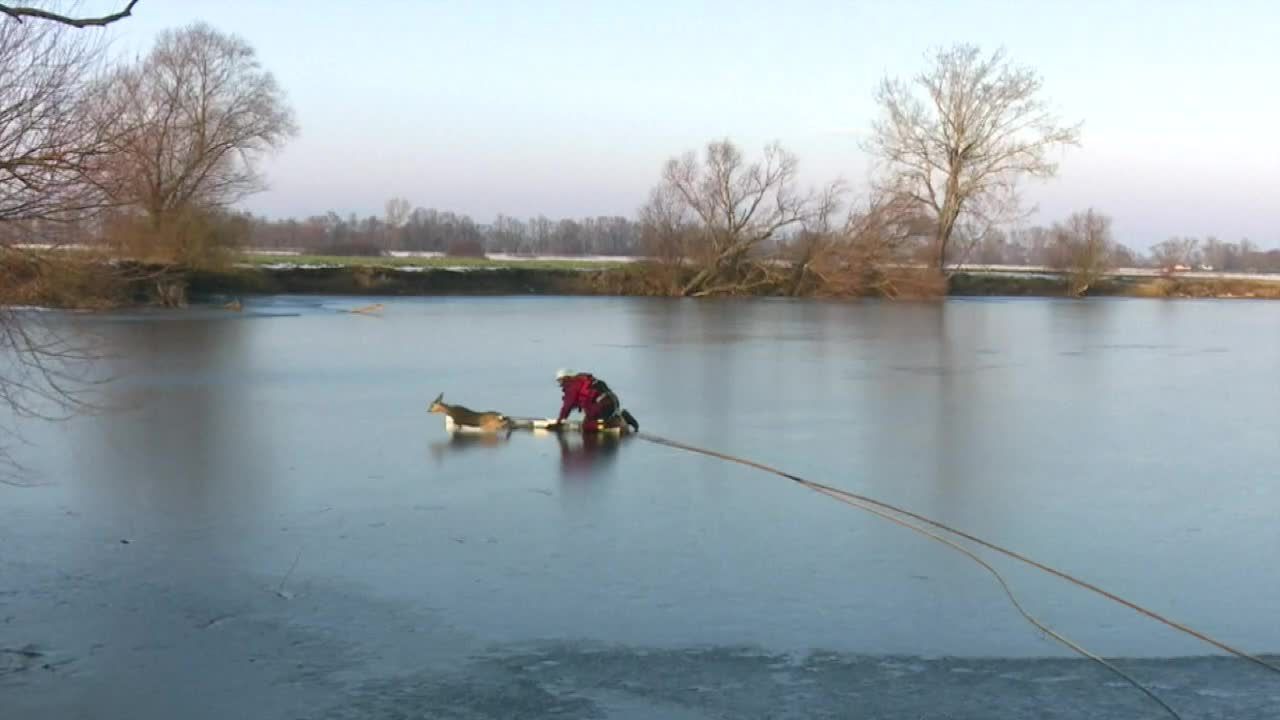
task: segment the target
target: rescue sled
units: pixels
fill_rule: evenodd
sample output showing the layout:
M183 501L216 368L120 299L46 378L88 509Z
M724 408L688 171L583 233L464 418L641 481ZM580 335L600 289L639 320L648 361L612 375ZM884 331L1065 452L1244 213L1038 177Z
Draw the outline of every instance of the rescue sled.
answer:
M597 429L588 431L583 429L583 422L579 420L567 420L560 424L559 428L552 427L557 423L554 418L543 419L533 418L510 418L511 429L550 432L571 432L621 436L633 434L633 429L620 417L616 417L602 424Z
M570 432L620 437L634 433L632 429L621 417L610 420L594 430L588 431L583 429L583 422L579 420L567 420L557 428L555 418L519 418L507 417L508 423L505 429L494 430L472 425L459 424L450 417L444 416L445 431L451 434L482 435L492 435L503 434L518 430L545 433L565 433Z

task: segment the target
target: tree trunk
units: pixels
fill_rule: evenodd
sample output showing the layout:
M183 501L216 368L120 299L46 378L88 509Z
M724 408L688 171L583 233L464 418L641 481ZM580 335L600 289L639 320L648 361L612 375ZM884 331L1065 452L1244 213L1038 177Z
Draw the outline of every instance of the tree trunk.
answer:
M803 289L805 281L808 275L809 264L813 260L809 254L805 257L795 262L785 291L786 295L792 297L799 297Z
M936 237L936 257L937 269L945 275L946 255L952 233L960 212L962 201L959 184L959 179L962 166L958 158L953 156L950 162L950 169L942 208L939 216Z
M680 294L687 297L693 295L702 289L713 276L715 272L715 266L701 269L689 282L687 282L681 290Z
M685 285L681 292L682 296L692 296L705 289L709 282L730 273L737 276L742 259L750 248L749 244L731 247L723 251L701 270Z
M158 298L162 306L173 308L185 307L187 303L187 290L185 281L178 279L172 279L163 277L156 280L156 287Z
M958 202L953 202L949 197L944 204L943 211L939 218L935 239L935 255L936 268L942 272L945 268L950 239L959 214Z

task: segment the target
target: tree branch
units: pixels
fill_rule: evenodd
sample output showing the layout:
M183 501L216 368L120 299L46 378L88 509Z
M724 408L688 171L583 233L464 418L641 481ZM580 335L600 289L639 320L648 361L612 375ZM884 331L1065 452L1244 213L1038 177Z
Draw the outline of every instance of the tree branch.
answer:
M14 7L7 4L0 3L0 13L9 16L21 24L24 18L33 18L46 20L67 25L78 28L84 28L93 26L103 27L131 16L132 11L139 0L130 0L125 8L120 12L96 18L74 18L62 15L38 8L22 6Z

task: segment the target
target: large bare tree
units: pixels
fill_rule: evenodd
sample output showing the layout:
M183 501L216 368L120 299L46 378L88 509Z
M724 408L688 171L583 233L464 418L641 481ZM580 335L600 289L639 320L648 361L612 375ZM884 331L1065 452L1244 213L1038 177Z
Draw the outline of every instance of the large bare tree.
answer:
M826 204L838 196L834 191L804 192L797 187L797 159L775 142L765 147L762 160L748 163L740 149L727 139L709 143L701 160L691 152L667 161L660 184L652 191L649 203L641 212L652 242L693 265L694 274L677 289L680 294L692 296L745 291L754 286L778 282L767 263L758 262L757 251L777 241L784 231L799 230L830 212Z
M99 110L105 121L118 123L125 129L113 150L113 165L102 177L103 184L120 205L136 208L145 216L151 232L164 241L183 242L181 237L174 238L175 228L186 228L193 215L222 209L266 187L256 164L263 155L279 148L298 131L292 113L273 75L262 67L253 48L238 36L222 33L202 22L162 34L149 54L109 75L103 82Z
M1080 126L1061 125L1040 96L1043 83L1033 71L1007 63L1003 49L984 57L976 47L963 44L935 52L930 68L908 81L884 79L875 97L882 111L866 147L883 163L884 189L907 196L932 216L935 221L933 263L941 269L947 261L948 245L957 226L967 216L976 226L988 226L1016 204L1016 184L1020 177L1051 177L1058 169L1050 154L1055 148L1078 144ZM972 232L974 238L985 232Z
M111 125L94 122L87 111L89 82L102 53L98 41L68 28L49 24L0 22L0 233L0 243L39 228L52 233L55 224L78 220L102 206L106 199L90 181L110 150Z

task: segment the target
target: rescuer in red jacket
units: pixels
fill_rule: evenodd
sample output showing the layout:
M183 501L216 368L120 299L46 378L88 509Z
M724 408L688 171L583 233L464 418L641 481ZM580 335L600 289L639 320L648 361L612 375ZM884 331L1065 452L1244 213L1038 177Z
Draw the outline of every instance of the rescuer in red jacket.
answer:
M639 428L638 424L629 412L621 408L620 400L614 392L601 380L588 373L577 373L562 369L556 373L556 378L562 389L563 397L562 406L557 418L556 427L560 426L573 410L580 410L584 413L583 431L596 431L602 424L620 418L635 430Z

